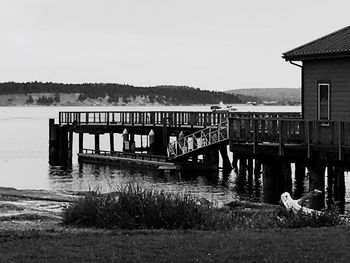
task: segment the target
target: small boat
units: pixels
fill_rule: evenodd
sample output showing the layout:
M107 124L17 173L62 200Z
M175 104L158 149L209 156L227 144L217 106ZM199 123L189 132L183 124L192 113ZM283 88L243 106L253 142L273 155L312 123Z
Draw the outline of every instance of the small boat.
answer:
M230 106L225 105L221 100L218 105L214 105L209 108L214 112L233 112L237 111L237 109L232 107L232 106L228 105Z

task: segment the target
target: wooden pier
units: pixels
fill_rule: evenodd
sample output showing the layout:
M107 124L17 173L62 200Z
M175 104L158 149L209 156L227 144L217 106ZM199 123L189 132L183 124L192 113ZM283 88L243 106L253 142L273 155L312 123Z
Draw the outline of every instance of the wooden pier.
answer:
M326 167L328 172L328 193L337 193L336 200L340 201L344 199L344 170L348 169L348 165L350 158L350 139L345 135L350 133L350 123L329 121L310 121L302 119L300 113L269 113L235 112L231 113L195 112L60 112L57 125L50 119L50 165L70 165L72 158L73 133L79 133L79 149L78 158L80 162L114 163L130 163L138 165L148 165L172 169L217 170L219 165L219 154L221 154L224 169L228 170L237 167L239 173L244 174L248 173L257 177L263 174L263 198L266 203L277 203L282 192L292 190L291 169L291 163L295 165L295 179L301 181L305 179L307 169L310 180L310 190L315 189L325 190L325 173ZM84 149L84 134L94 134L95 148L91 149ZM110 134L110 149L100 149L100 134ZM324 206L325 197L324 192L313 204L313 208L319 208ZM135 135L147 137L146 145L135 145ZM114 138L115 133L119 134L123 141L122 145L115 145ZM232 155L233 162L231 163L227 150L228 144Z

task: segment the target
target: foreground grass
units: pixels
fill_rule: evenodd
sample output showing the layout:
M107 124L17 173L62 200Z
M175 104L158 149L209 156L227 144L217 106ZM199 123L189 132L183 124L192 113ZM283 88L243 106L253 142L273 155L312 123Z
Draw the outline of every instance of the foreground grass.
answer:
M136 185L126 185L117 192L102 195L96 192L90 192L76 202L64 209L63 214L63 223L67 225L72 225L84 227L93 227L111 229L152 229L183 230L187 229L198 230L226 230L252 228L256 229L269 228L277 228L281 227L286 228L335 226L344 223L337 210L332 209L321 214L315 213L309 215L302 212L296 214L288 213L282 207L276 206L268 209L264 208L251 212L236 206L219 208L206 204L197 204L198 200L195 196L184 194L172 194L143 189Z
M159 230L155 231L149 230L127 231L106 231L79 233L55 233L31 231L23 232L0 231L0 262L146 262L348 262L350 255L350 232L348 227L344 226L337 227L319 228L255 230L209 231L171 231Z

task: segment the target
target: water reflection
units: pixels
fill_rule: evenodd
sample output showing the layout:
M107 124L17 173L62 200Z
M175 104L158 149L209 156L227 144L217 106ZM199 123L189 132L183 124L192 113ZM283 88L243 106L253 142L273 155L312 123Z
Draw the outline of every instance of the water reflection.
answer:
M260 201L261 197L261 164L257 161L253 162L253 159L243 159L243 158L239 160L239 164L238 173L234 172L235 178L235 190L238 196L242 199L256 201Z
M161 190L174 193L182 192L206 198L216 202L229 202L237 198L234 187L234 180L232 172L224 172L220 170L214 171L180 172L163 172L153 169L146 169L132 166L128 167L124 166L114 166L91 164L84 164L74 166L70 169L51 166L48 172L49 176L50 188L54 190L67 192L78 191L97 190L103 192L114 191L123 185L130 183L137 183L142 187L148 189Z

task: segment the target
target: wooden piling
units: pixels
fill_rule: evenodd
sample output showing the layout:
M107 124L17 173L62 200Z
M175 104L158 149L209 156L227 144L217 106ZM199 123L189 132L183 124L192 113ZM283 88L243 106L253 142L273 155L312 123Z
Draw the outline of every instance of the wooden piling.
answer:
M68 141L67 158L67 165L70 166L72 165L72 159L73 143L73 131L69 131L68 134Z
M109 133L110 141L110 151L113 152L114 152L114 133Z
M261 170L261 161L259 159L255 159L254 166L254 181L255 189L255 193L258 197L260 194L260 186Z
M84 142L83 144L84 138L84 133L80 132L79 135L79 147L78 145L79 149L79 153L82 153L83 151L84 145L83 147Z
M123 131L122 135L123 141L123 146L122 151L125 152L129 152L130 150L129 137L129 133L127 129L125 128Z
M94 135L95 137L95 153L98 154L100 153L100 134L96 134Z
M232 170L231 162L230 161L228 156L227 147L226 145L222 145L224 146L220 146L219 149L222 159L223 170L228 171L228 170Z
M52 165L59 165L59 125L55 124L55 120L53 119L49 119L49 164Z
M65 127L59 127L59 141L58 145L59 145L58 149L59 149L58 157L58 161L57 165L61 166L65 166L67 165L68 155L68 134L67 127L63 126Z
M311 191L316 189L322 191L322 193L310 199L310 208L318 210L324 208L325 204L324 200L325 200L324 190L325 190L325 163L319 160L312 160L307 166L309 173L309 190Z

